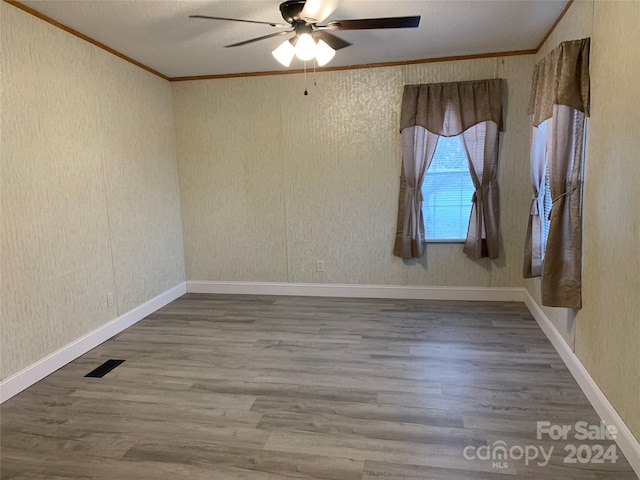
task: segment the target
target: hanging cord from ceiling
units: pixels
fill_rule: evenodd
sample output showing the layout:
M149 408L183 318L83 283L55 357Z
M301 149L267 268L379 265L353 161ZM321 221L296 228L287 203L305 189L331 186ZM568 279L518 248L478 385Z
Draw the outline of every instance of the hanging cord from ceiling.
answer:
M317 71L316 69L317 65L316 60L314 57L313 62L313 87L317 86ZM304 62L304 76L305 82L304 80L305 86L304 95L308 97L307 78L307 65L305 60Z

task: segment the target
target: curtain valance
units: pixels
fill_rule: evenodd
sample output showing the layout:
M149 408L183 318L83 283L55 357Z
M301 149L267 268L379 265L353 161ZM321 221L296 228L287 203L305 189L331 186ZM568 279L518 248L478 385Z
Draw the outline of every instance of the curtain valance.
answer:
M571 107L589 116L589 56L590 38L576 40L563 42L550 53L535 66L533 77L533 87L529 103L528 112L532 117L532 122L535 127L553 115L553 105L563 105Z
M486 121L493 121L503 132L502 109L502 79L485 79L487 80L411 85L405 85L404 90L401 111L400 131L408 127L421 126L435 134L448 137L458 135L477 124Z

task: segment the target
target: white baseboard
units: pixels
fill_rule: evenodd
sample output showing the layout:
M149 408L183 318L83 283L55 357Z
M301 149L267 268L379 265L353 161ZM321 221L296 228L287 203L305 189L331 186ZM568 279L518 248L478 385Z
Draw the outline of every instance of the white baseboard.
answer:
M184 282L170 289L76 340L12 375L0 383L0 403L4 402L52 373L82 355L179 297L186 293L186 283Z
M637 475L640 477L640 444L586 369L544 312L528 291L524 290L525 303L539 325L555 348L600 418L608 425L614 425L618 432L616 442Z
M237 294L332 297L408 299L479 301L524 301L524 292L523 288L491 287L439 287L388 285L321 284L250 282L197 281L187 281L187 293L225 294Z

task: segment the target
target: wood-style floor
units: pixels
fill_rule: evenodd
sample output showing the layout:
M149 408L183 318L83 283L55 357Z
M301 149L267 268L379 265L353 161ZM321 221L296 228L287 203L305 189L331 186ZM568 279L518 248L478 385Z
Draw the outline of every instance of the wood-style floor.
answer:
M500 303L203 295L189 293L10 400L1 406L1 479L218 480L334 479L345 480L581 479L637 479L619 450L617 463L565 463L568 445L590 445L584 455L592 453L594 444L611 447L612 441L591 441L536 439L536 421L569 426L581 420L595 425L600 421L567 369L522 303ZM490 461L464 458L506 444L507 448L534 446L553 450L548 466L511 457L495 465ZM108 359L127 360L102 378L84 378L87 373Z

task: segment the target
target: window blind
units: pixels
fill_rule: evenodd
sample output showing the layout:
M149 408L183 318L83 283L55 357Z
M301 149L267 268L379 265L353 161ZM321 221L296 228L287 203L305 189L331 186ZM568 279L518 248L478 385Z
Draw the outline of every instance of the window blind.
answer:
M422 210L425 224L425 233L427 241L465 241L472 206L471 199L475 190L470 176L467 157L459 138L455 137L440 137L433 160L425 176L422 188L423 198Z

